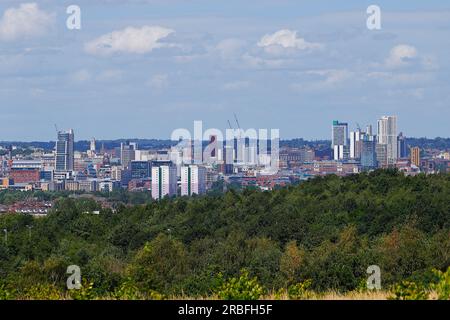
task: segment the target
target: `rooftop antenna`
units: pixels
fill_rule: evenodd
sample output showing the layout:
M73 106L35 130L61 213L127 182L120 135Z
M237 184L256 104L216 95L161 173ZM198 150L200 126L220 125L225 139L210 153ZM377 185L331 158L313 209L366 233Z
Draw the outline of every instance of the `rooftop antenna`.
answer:
M57 134L59 131L57 125L58 124L54 124L54 126Z

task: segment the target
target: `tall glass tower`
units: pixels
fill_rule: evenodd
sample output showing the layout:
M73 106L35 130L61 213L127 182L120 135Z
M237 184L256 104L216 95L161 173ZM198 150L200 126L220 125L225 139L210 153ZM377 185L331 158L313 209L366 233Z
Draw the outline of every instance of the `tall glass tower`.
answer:
M382 145L386 145L387 157L387 165L391 166L395 165L398 157L397 142L397 116L384 116L378 120L378 126L377 130L378 144Z
M56 171L72 171L74 168L74 133L72 129L68 131L59 131L58 133L56 145L56 152L55 167Z

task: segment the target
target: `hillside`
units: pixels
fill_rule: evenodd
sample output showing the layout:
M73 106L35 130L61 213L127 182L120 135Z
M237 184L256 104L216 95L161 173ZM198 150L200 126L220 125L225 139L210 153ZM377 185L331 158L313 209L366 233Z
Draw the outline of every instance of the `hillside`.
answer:
M221 281L238 275L245 268L251 277L255 276L265 292L273 291L310 280L310 290L345 292L362 288L368 276L366 270L369 265L380 265L383 290L406 279L427 286L434 281L433 267L445 271L450 264L450 175L437 175L406 177L395 171L378 171L341 178L334 176L314 179L299 185L269 192L246 190L240 193L231 190L223 195L192 198L166 199L160 202L121 208L115 213L103 209L99 215L89 213L100 208L94 201L86 200L60 199L47 217L37 219L24 215L10 214L0 216L0 228L9 230L7 242L1 240L0 248L0 287L22 297L45 285L64 293L67 279L66 268L70 265L78 265L86 282L93 283L93 292L98 295L109 295L130 288L138 291L164 295L205 296L213 294Z

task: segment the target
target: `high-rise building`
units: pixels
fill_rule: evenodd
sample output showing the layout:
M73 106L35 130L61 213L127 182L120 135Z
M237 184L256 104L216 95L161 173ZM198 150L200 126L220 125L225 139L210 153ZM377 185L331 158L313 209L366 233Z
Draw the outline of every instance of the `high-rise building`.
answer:
M416 167L420 167L421 161L420 152L420 148L418 147L412 147L411 150L411 164L415 165Z
M380 168L385 168L388 166L387 153L387 145L385 144L381 144L377 143L376 146L376 156L377 166Z
M121 164L123 168L128 168L129 165L131 161L135 160L135 155L136 145L135 143L131 143L128 141L125 143L121 143L120 152L120 156Z
M397 146L398 152L398 158L406 158L408 157L408 153L406 139L406 138L401 131L397 138L397 142L398 148Z
M360 130L361 129L358 129L355 131L350 132L350 139L349 154L349 158L352 159L360 159L361 157L361 142L363 134Z
M386 145L386 149L387 165L391 166L395 165L398 157L397 144L397 116L384 116L378 120L377 133L378 140L378 144L382 145Z
M376 144L376 140L374 136L372 135L367 134L363 134L362 136L361 143L361 166L364 171L376 168L377 167Z
M72 129L68 131L59 131L57 137L56 148L55 167L56 171L70 171L74 170L74 133Z
M158 200L163 198L167 196L171 197L177 194L177 176L176 171L177 171L175 166L168 166L164 165L162 166L152 167L152 198Z
M149 178L151 175L151 169L150 162L148 161L131 161L130 163L131 179L142 179Z
M332 125L332 147L334 154L334 160L340 160L345 159L348 152L348 123L340 123L339 121L335 120Z
M190 196L194 194L200 195L206 193L206 168L199 166L192 165L188 166L183 166L181 169L181 196Z

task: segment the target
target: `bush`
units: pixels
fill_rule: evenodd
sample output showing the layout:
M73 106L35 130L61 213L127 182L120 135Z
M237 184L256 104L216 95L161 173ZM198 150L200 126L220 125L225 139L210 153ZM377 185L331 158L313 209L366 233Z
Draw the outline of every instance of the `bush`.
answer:
M258 300L263 293L263 288L258 282L256 277L250 279L248 271L242 270L239 278L232 278L222 282L222 283L215 292L220 299L227 300ZM221 275L218 276L221 277Z
M116 288L113 294L113 297L118 300L139 300L143 299L143 297L136 285L131 281L129 279L125 281L117 288Z
M308 289L310 288L312 284L312 280L306 280L302 282L294 285L289 286L288 291L288 293L289 299L298 300L304 299L308 299L312 297L312 292Z
M73 289L69 290L69 294L72 299L75 300L91 300L95 299L95 293L93 288L95 284L84 279L83 278L83 283L80 289Z
M433 284L432 287L436 292L439 300L450 300L450 266L445 273L439 270L434 269L433 271L435 275L436 275L438 279L437 283Z
M15 298L15 294L14 290L13 290L9 288L4 284L0 284L0 300L12 300Z
M395 285L392 290L393 296L388 297L389 300L428 300L428 294L425 288L413 282L409 281L404 281Z
M60 291L54 285L46 284L39 284L28 288L25 290L25 294L23 298L29 300L58 300L62 299L62 295Z

